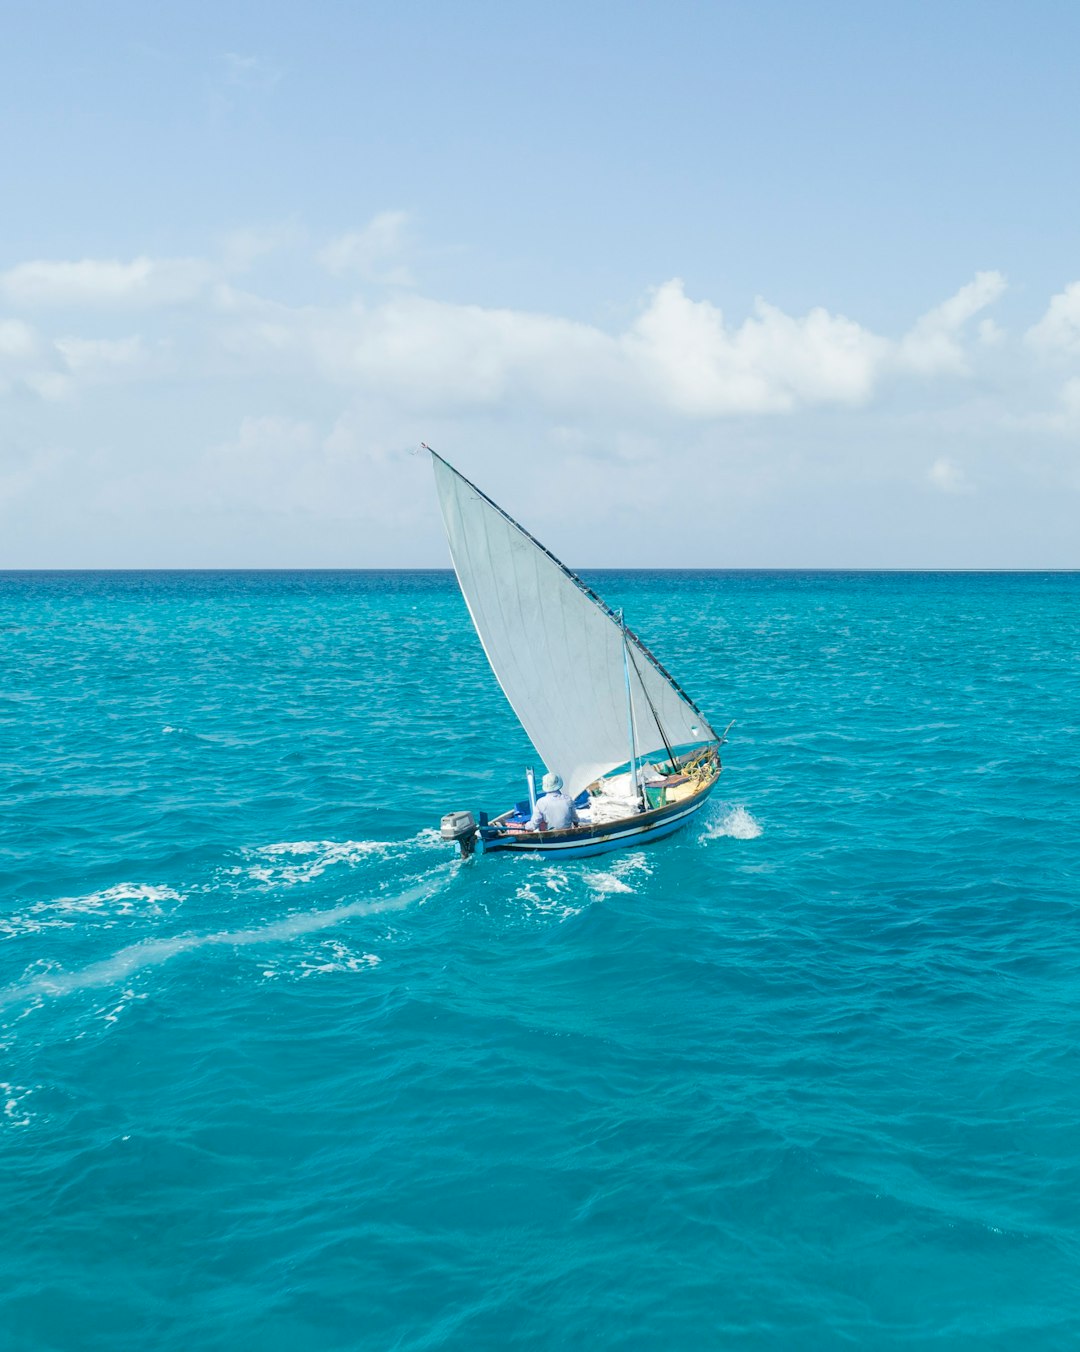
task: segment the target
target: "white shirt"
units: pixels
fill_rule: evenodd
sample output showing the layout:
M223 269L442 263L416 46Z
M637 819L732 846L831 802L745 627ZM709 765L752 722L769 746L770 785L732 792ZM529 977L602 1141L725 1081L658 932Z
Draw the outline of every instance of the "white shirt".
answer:
M578 824L579 817L572 801L563 791L545 794L537 800L535 810L527 825L527 829L562 830L573 824Z

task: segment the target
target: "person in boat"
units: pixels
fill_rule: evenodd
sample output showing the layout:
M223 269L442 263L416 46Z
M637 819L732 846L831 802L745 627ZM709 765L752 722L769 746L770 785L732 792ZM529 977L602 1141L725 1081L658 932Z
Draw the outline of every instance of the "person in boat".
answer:
M537 799L534 811L526 826L527 830L562 830L579 823L578 814L573 802L563 790L563 781L560 775L550 771L544 775L542 782L543 794Z

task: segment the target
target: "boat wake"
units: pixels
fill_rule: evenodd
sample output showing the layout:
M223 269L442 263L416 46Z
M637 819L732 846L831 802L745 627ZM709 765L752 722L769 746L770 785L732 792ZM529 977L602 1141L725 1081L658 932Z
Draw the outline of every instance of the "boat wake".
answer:
M184 901L182 895L172 888L160 885L125 882L82 896L63 897L33 903L22 910L0 918L0 939L13 939L54 928L71 929L98 921L106 929L125 921L156 921L169 914Z
M583 907L575 902L575 894L565 867L549 866L543 869L537 877L519 886L516 890L514 900L538 917L564 920L581 913Z
M363 840L332 841L328 840L279 842L242 851L243 863L226 870L230 876L246 878L269 887L289 887L314 881L330 869L339 866L350 868L375 858L391 859L411 854L414 849L437 847L444 855L448 853L446 843L435 829L425 828L412 838L395 841Z
M635 882L651 875L652 870L648 860L643 854L637 853L622 856L616 859L607 870L590 871L587 879L593 901L601 901L608 896L620 894L630 894L636 891Z
M244 851L244 862L226 871L233 877L243 877L270 887L289 887L314 881L329 869L339 865L353 866L369 858L391 852L395 847L390 843L370 840L342 841L308 841L282 842Z
M0 1009L126 984L148 969L158 968L185 954L208 950L282 944L338 926L349 920L398 912L432 899L456 873L456 861L447 861L411 886L393 894L309 911L297 911L265 924L200 933L185 933L133 943L105 958L71 971L51 967L43 972L37 963L30 970L34 973L0 992ZM359 970L375 966L379 959L371 953L354 954L341 945L328 947L303 967L305 973L335 970Z
M597 904L614 895L635 893L636 884L652 875L651 863L641 854L619 856L606 870L586 863L563 866L550 865L543 868L532 878L516 888L515 900L538 917L561 921L581 914L588 906Z

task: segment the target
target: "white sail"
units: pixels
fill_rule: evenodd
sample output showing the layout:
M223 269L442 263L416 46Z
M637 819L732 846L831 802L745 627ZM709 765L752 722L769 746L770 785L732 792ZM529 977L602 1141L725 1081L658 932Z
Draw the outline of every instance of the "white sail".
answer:
M624 631L628 641L630 679L642 755L717 738L700 711L602 601L512 519L433 451L437 488L456 574L476 629L496 677L527 734L548 769L560 773L571 797L599 777L629 761Z

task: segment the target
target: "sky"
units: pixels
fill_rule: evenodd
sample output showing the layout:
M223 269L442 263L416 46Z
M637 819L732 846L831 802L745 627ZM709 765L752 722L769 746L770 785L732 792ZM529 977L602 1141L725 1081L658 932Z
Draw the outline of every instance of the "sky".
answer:
M651 3L293 3L0 3L0 568L447 566L424 440L453 463L573 566L1080 568L1080 6L1070 3Z

